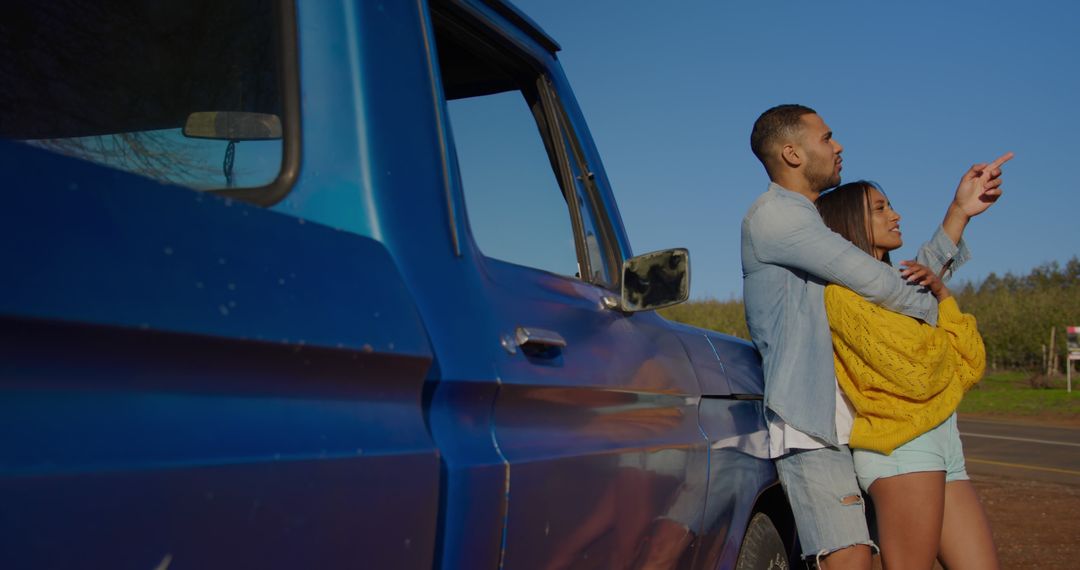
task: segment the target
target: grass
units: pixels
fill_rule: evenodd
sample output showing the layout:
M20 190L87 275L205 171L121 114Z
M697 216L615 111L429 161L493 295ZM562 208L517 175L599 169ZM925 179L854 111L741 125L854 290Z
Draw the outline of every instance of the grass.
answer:
M1073 392L1066 392L1066 382L1064 377L1057 377L1052 380L1049 388L1033 388L1030 383L1031 373L1022 371L1010 371L988 374L982 381L966 394L959 408L960 413L972 414L1009 416L1048 420L1080 420L1080 374L1073 373Z

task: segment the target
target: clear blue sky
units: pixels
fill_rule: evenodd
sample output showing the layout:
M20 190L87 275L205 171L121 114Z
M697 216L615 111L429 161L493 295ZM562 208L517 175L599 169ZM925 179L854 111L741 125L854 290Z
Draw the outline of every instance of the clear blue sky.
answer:
M748 148L751 124L762 111L775 104L797 102L817 109L845 147L844 180L867 178L880 182L901 215L905 245L893 259L909 258L940 222L961 174L974 162L989 161L1011 149L1017 157L1006 165L1004 198L969 226L966 235L974 257L959 273L962 278L981 279L991 272L1027 273L1035 265L1080 254L1080 151L1080 2L954 0L945 2L686 0L513 0L563 46L559 56L600 151L635 252L682 246L690 248L693 269L692 298L741 298L739 228L744 211L768 183L763 170Z

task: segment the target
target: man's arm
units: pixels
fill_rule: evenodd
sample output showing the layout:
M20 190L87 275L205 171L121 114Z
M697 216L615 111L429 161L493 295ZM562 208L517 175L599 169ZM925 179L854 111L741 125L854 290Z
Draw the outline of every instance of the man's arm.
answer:
M1002 193L1001 166L1013 158L1014 153L1007 152L989 164L975 164L962 176L953 200L950 204L942 225L945 232L955 244L959 244L964 230L972 217L979 215L995 203Z
M989 164L982 163L974 165L963 175L941 226L929 242L922 245L915 261L930 268L943 280L948 280L954 274L955 270L967 260L969 253L962 240L963 231L972 218L982 213L995 203L1002 194L1001 166L1013 158L1013 152L1007 152ZM912 278L912 273L907 267L901 273L901 277ZM901 262L902 267L909 262Z
M932 323L936 322L936 303L931 295L921 294L918 287L910 286L894 268L877 260L825 226L812 204L792 202L773 202L760 208L747 223L755 256L762 262L803 270L823 280L843 285L872 302L888 309Z
M943 227L939 227L935 232L930 241L922 244L914 261L928 268L943 281L948 281L959 267L963 265L970 258L970 253L962 237L958 242L954 242ZM928 284L918 275L913 274L911 269L912 261L902 261L898 263L902 269L901 276L914 283L924 286Z

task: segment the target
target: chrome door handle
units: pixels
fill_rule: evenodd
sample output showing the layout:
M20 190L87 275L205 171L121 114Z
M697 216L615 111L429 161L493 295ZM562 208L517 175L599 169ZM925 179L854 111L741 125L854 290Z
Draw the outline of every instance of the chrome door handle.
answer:
M549 358L557 357L568 343L558 332L537 328L520 326L515 329L512 341L515 347L520 347L522 351L528 355ZM504 346L509 343L504 342Z
M544 329L529 327L523 327L519 326L515 331L515 339L518 346L523 347L530 344L541 346L562 348L567 346L565 339L557 332Z

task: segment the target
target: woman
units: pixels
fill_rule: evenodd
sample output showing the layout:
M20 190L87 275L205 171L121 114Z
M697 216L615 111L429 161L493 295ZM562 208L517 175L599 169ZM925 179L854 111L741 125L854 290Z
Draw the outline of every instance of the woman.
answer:
M927 287L940 303L937 327L878 307L845 288L832 284L826 288L825 299L833 340L837 381L855 411L850 438L859 485L871 495L875 507L883 567L887 569L931 568L936 557L948 569L999 567L989 524L966 472L954 413L964 393L981 378L985 365L985 350L973 316L962 313L950 292L930 270L913 262L904 262L915 270L912 280ZM889 253L903 245L897 215L879 187L865 180L846 184L822 195L816 203L826 225L877 259L890 264Z

